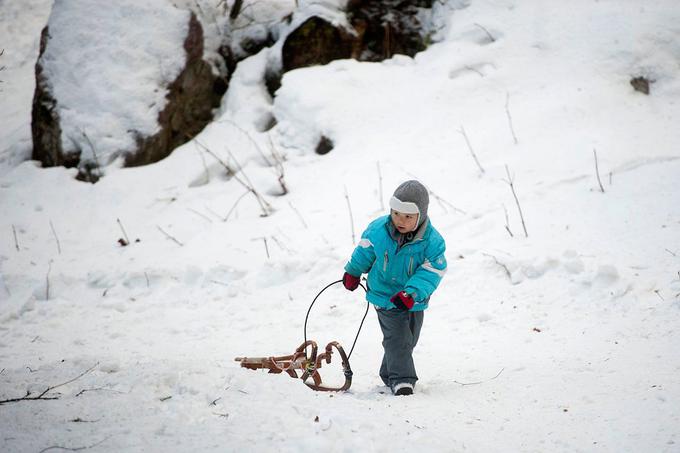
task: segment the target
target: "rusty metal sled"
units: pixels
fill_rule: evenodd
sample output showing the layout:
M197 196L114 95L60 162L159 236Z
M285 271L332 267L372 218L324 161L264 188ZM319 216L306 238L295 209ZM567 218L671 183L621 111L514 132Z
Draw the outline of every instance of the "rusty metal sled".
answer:
M261 369L268 369L270 373L278 374L284 372L294 378L300 377L307 386L314 390L321 391L347 391L351 385L353 372L350 367L349 358L340 344L336 341L329 342L324 351L319 354L317 344L312 340L307 340L298 347L293 354L284 356L258 357L238 357L234 359L241 363L241 367L254 370ZM338 352L342 361L342 365L345 381L343 385L338 387L328 386L324 384L319 371L324 361L330 365L334 348ZM309 357L307 355L307 348L311 349ZM301 371L301 376L296 372ZM309 382L310 377L313 382Z

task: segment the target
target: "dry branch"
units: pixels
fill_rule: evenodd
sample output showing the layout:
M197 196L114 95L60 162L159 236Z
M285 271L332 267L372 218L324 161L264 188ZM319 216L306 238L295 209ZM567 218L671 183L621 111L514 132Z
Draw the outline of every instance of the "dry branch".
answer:
M484 256L492 257L496 264L504 269L506 275L510 280L511 278L511 273L507 266L503 263L498 260L494 255L483 253Z
M45 300L49 300L49 275L51 271L51 267L52 261L50 260L48 265L48 269L46 275L46 289Z
M248 190L239 197L234 204L227 214L221 221L226 222L235 210L242 199L252 191Z
M170 235L164 230L159 226L157 225L158 230L164 234L167 238L172 240L180 246L183 246L183 243L182 243L172 236Z
M91 372L98 366L99 362L97 363L74 378L62 383L52 386L47 387L43 392L35 396L29 396L31 395L30 391L27 391L26 395L23 397L0 400L0 405L10 403L24 401L47 400L52 400L59 399L59 396L47 396L48 393L58 388L71 383L81 378L87 374Z
M595 149L593 149L594 158L595 164L595 168L597 179L601 192L604 193L605 191L602 184L599 173L598 163L597 154Z
M130 243L130 242L129 238L119 218L116 218L117 222L122 232L126 242L127 243L123 244L121 242L121 245L129 245Z
M52 221L50 220L49 222L51 230L53 234L56 241L58 252L60 255L61 253L61 251L60 242L54 227Z
M470 142L463 126L461 125L459 130L458 132L462 134L464 138L468 148L473 158L481 173L484 174L485 172L484 168L482 167Z
M518 144L518 140L515 133L513 123L512 116L509 107L510 97L509 93L506 93L506 97L505 110L509 125L510 130L513 138L514 144L517 145Z
M511 178L509 170L507 165L505 165L506 172L508 179L506 182L510 187L518 209L525 236L528 238L528 233L526 227L525 222L519 201L514 188L514 183L512 178Z
M344 188L345 194L345 198L347 203L349 214L351 228L352 240L353 245L356 245L355 234L354 224L352 212L351 205L347 190L347 189L346 185Z
M110 438L112 436L107 436L107 437L98 442L97 443L85 446L77 447L52 446L43 449L38 453L43 453L52 450L57 450L76 451L80 451L88 449L93 448L100 445Z
M308 229L308 226L304 219L300 213L293 205L291 202L288 202L288 203L291 208L295 212L302 223L305 229Z
M496 40L494 36L484 27L481 25L477 23L474 23L474 25L478 27L484 31L487 35L489 38L491 42L495 42Z
M385 210L383 196L383 181L381 171L380 163L378 160L377 164L377 168L379 181L379 194L380 206L380 210L383 211Z
M504 368L502 368L498 373L497 375L492 378L488 379L489 380L475 382L465 383L459 382L454 380L453 382L463 386L474 385L482 384L496 379L499 377L504 370Z
M208 221L209 223L213 223L212 219L211 219L205 215L196 210L192 208L187 208L188 210L201 217Z
M504 204L503 206L505 217L505 228L508 233L509 233L510 237L514 237L514 235L510 229L509 225L509 221L507 209Z
M16 230L15 226L12 223L12 228L15 245L17 251L20 251Z

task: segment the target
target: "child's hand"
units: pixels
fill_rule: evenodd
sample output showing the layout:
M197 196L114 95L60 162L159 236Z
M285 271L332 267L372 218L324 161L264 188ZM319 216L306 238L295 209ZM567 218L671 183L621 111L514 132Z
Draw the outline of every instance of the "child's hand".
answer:
M359 285L360 281L360 277L356 277L346 272L345 272L343 276L342 282L345 288L350 291L354 291Z
M404 311L408 311L413 307L414 303L413 297L404 291L401 291L393 296L390 300L395 306L396 308Z

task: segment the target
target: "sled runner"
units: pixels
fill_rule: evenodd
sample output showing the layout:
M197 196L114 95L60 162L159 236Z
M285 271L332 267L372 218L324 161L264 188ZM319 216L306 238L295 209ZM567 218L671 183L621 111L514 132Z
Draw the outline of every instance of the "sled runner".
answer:
M268 369L270 373L278 374L284 372L294 378L300 377L307 386L314 390L321 391L347 391L351 385L353 373L350 366L348 357L340 344L336 341L329 342L324 351L319 354L316 342L312 340L307 340L290 355L265 357L238 357L234 359L241 363L241 367L254 370L261 369ZM343 385L336 387L325 385L319 372L323 362L330 364L334 348L338 352L342 361L342 365L345 381ZM311 349L309 357L307 355L307 348ZM298 376L297 370L301 372L301 376ZM309 382L310 377L313 382Z

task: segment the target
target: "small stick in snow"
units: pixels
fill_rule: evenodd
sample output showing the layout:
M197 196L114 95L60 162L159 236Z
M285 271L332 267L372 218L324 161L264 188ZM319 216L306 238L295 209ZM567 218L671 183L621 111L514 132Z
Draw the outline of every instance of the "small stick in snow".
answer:
M180 246L183 246L183 243L182 243L172 236L170 235L166 232L159 226L157 225L158 230L164 234L167 238L172 240Z
M123 246L126 246L130 244L130 241L124 228L122 223L118 217L117 219L116 218L117 222L118 223L121 230L125 239L124 241L122 240L117 241Z
M58 399L58 396L46 396L49 392L63 386L73 382L81 378L95 369L99 365L99 361L97 363L74 378L62 383L52 386L47 387L43 392L36 396L30 396L30 391L27 391L26 395L23 397L8 399L4 400L0 400L0 405L10 403L22 401L37 400L51 400Z
M661 294L660 295L660 290L657 289L655 290L654 291L661 300L665 300Z
M303 225L305 229L308 229L308 226L304 219L300 213L293 205L290 201L288 203L291 208L297 215Z
M519 144L518 143L518 139L517 138L514 130L512 116L509 109L510 95L509 93L506 93L506 98L505 109L511 133L512 133L513 140L515 145Z
M670 254L675 257L676 255L677 257L676 253L673 252L667 248L663 249L668 252ZM680 276L680 271L679 274Z
M45 448L37 453L42 453L46 452L50 450L57 450L76 451L80 451L88 449L93 448L100 445L112 437L108 436L97 443L91 445L78 447L73 447L53 446Z
M528 238L528 233L526 227L525 222L519 201L514 188L514 183L512 178L511 178L509 170L507 165L505 165L506 172L508 179L506 182L510 187L518 209L520 216L525 236Z
M593 149L594 158L595 164L595 168L597 179L599 186L601 192L604 193L605 191L603 187L602 183L600 179L598 164L597 154L595 149Z
M210 175L208 167L205 158L204 154L201 152L200 148L196 147L195 149L196 149L201 159L205 174L205 179L207 184L208 183L210 182Z
M267 257L269 259L270 259L270 255L268 245L267 238L265 237L260 238L263 240Z
M150 283L148 275L146 271L144 273L146 281L147 287L148 288L150 287Z
M496 40L492 34L484 27L481 25L477 23L474 23L474 25L478 27L484 31L487 35L489 38L491 42L495 42Z
M227 214L222 220L223 222L227 222L227 221L231 215L235 210L242 199L247 195L251 193L251 192L252 191L248 190L239 197L234 204Z
M503 268L507 277L511 280L511 273L506 265L498 260L494 255L483 253L483 255L493 258L496 264Z
M49 273L50 275L52 261L50 259L49 263L48 268L46 275L46 290L45 299L46 301L49 300Z
M383 198L383 181L381 171L380 163L378 160L377 164L377 168L379 181L379 194L380 206L380 210L383 211L385 210Z
M463 126L461 125L459 130L458 131L464 138L466 142L468 148L473 158L481 173L484 174L485 172L484 168L481 165L476 155L476 154L471 145L467 135Z
M196 210L192 208L188 208L188 210L201 217L208 221L209 223L213 223L212 219L211 219L205 215Z
M505 217L505 228L508 233L509 233L510 237L514 237L514 235L510 229L509 225L509 221L507 209L504 204L503 206Z
M453 382L463 386L474 385L476 385L491 381L497 379L501 374L504 370L504 368L502 368L498 373L497 375L492 378L488 379L488 380L476 382L466 383L459 382L454 380Z
M20 251L16 230L15 226L12 223L13 237L14 235L15 246L17 251Z
M223 217L218 214L212 209L208 206L206 205L205 207L207 211L211 213L213 215L220 220L224 221Z
M610 170L609 175L609 185L612 186L612 173Z
M354 225L352 212L351 205L346 186L344 186L345 196L348 208L350 221L351 228L352 240L353 245L356 245Z
M93 144L86 133L85 132L81 130L81 132L83 136L86 140L91 149L94 159L97 170L98 175L95 175L96 179L102 176L102 172L100 162L99 162L96 150Z
M50 220L49 222L51 230L53 234L56 241L58 252L60 255L61 253L61 251L60 242L54 227L52 221Z
M280 241L277 237L272 235L271 237L274 242L279 246L279 248L291 254L292 252L285 244Z

